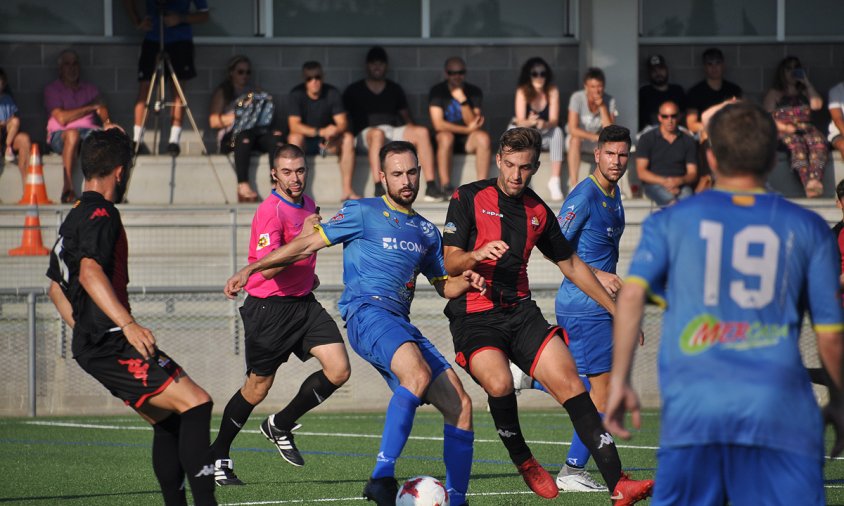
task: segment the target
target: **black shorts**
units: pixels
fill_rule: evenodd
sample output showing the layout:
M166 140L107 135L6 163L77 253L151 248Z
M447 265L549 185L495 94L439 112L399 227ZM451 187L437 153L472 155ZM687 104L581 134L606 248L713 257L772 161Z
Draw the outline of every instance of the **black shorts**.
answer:
M532 374L537 358L548 341L555 336L563 337L563 332L561 328L546 321L535 301L529 300L510 307L499 307L482 313L470 314L453 318L450 323L457 363L471 375L471 360L474 354L485 349L493 348L502 351L509 359L523 370Z
M171 382L182 374L182 368L162 350L158 350L156 355L145 361L140 354L126 339L122 332L110 332L96 346L90 347L74 358L80 366L103 385L115 396L134 408L140 408L149 398L162 392Z
M311 357L310 350L315 346L334 343L344 343L336 323L313 295L302 297L271 297L265 298L247 297L240 311L244 324L247 373L253 372L257 375L264 376L273 375L281 364L287 361L292 352L303 362Z
M194 63L194 43L190 40L183 40L164 45L164 51L168 54L174 70L177 77L182 80L188 80L194 78L197 74ZM159 42L144 39L142 44L140 57L138 63L138 81L150 81L154 72L156 64L156 59L159 49ZM165 75L169 76L169 70L165 69Z

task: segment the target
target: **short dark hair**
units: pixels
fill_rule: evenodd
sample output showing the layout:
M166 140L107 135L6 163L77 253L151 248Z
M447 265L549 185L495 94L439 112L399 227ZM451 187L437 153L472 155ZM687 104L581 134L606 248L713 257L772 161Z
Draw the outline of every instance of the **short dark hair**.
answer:
M702 62L706 63L710 61L724 61L723 52L718 48L714 47L710 47L702 53Z
M540 132L533 128L521 127L517 127L504 132L499 139L498 156L515 152L533 151L533 164L535 165L539 158L542 146L542 138Z
M777 129L770 113L759 106L746 101L742 101L725 106L712 117L707 128L711 149L718 163L718 171L726 176L747 175L763 176L772 170L776 159L777 137Z
M595 67L591 67L586 70L583 81L585 84L587 80L593 79L598 80L606 85L605 73L599 68Z
M123 166L125 171L130 170L132 159L132 152L130 139L124 132L117 128L112 128L107 130L96 130L91 132L82 143L80 159L83 176L87 180L109 176L118 166Z
M305 154L301 148L296 145L287 143L289 144L283 144L277 147L273 153L272 162L273 160L273 167L275 167L275 161L279 158L293 159L300 158L305 158Z
M599 150L603 144L607 142L625 142L629 149L632 143L630 132L629 128L614 124L610 124L600 130L597 145Z
M398 154L410 152L416 159L418 165L418 156L416 148L412 143L405 141L391 141L382 147L379 152L379 158L380 164L379 168L383 173L386 159L389 154Z
M320 70L322 69L321 65L318 61L310 60L304 63L302 67L302 71Z
M836 187L836 195L839 200L841 200L844 196L844 179L840 180L842 181L839 181Z
M461 65L465 67L466 65L465 61L460 57L458 56L451 56L446 59L444 63L444 68L447 68L450 63L458 63Z
M387 63L389 59L385 50L382 46L375 46L370 48L366 56L366 63L378 62L382 62Z

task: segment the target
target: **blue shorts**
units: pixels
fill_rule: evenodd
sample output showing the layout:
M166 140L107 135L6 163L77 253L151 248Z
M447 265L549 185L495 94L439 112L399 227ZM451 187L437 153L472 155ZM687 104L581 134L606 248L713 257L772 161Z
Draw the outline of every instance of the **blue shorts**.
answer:
M53 132L49 140L50 147L52 152L58 154L62 154L63 150L63 140L62 135L64 131L62 130ZM86 139L94 129L82 128L78 129L80 136L80 142Z
M611 315L564 316L557 314L557 324L564 329L568 337L568 347L576 363L578 374L583 375L595 375L611 371L612 362L612 339L613 323Z
M395 390L400 384L390 367L392 359L397 349L406 342L415 342L430 368L432 381L451 366L433 344L426 338L406 319L381 307L367 304L359 307L351 314L346 322L348 341L356 353L375 367L388 384L391 390Z
M657 453L658 464L652 505L694 504L699 506L731 504L735 506L754 505L825 505L825 495L823 477L823 458L813 458L789 452L759 447L719 444L707 445L660 449Z

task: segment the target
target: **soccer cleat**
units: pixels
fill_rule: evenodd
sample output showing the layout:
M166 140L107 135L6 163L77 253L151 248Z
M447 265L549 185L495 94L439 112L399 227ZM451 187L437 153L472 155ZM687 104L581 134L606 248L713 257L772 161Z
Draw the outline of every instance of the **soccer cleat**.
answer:
M362 494L365 499L375 502L377 506L395 506L396 502L396 497L398 493L398 485L397 480L393 477L372 478L370 477L365 486Z
M541 497L551 499L557 497L559 493L553 478L536 460L532 455L529 459L517 467L525 482L532 491Z
M532 378L528 375L523 372L514 362L510 362L510 370L513 378L513 382L514 388L516 395L520 394L521 390L526 389L532 388Z
M601 484L594 480L588 472L583 468L577 468L564 464L557 476L555 481L558 489L562 491L597 492L608 492L607 486Z
M426 202L442 202L446 200L443 194L439 191L434 183L429 183L426 188L425 193L423 200Z
M302 456L295 445L292 432L300 428L301 424L296 424L289 430L282 430L277 428L271 424L270 416L261 423L260 429L263 435L276 446L281 456L289 463L295 466L303 466L305 462Z
M616 485L611 498L614 506L623 506L632 505L639 501L651 496L654 484L654 480L632 480L626 473L622 473L621 477Z
M236 475L233 470L233 461L228 458L224 459L219 459L215 461L214 468L214 478L217 486L242 485L246 485Z

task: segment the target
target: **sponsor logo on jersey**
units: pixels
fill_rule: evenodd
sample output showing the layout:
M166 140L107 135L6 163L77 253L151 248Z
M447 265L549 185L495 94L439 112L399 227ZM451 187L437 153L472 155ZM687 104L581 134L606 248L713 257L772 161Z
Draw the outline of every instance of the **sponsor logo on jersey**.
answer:
M503 218L503 214L502 214L492 211L487 210L482 208L481 212L486 215L493 216L500 218Z
M530 221L531 225L535 231L540 225L540 223L537 217L536 216L532 216Z
M382 237L382 244L384 249L399 250L420 253L424 253L425 249L424 245L410 241L402 240L398 240L393 237Z
M143 386L147 386L149 363L140 359L130 359L126 360L118 360L118 363L126 366L129 373L133 375L134 378L142 381Z
M261 235L260 233L256 246L256 250L260 250L270 245L270 234L268 233L262 233Z
M336 213L329 221L329 223L335 223L343 220L345 216L343 212L345 210L343 209L342 209Z
M421 221L420 223L421 229L424 234L429 237L432 237L435 233L435 227L429 222L425 221Z
M392 237L384 237L382 238L383 242L383 248L386 249L390 249L394 250L398 249L397 243L397 239Z
M99 217L109 217L109 215L106 209L104 208L97 208L97 209L93 211L88 220L92 220Z
M789 329L787 324L767 324L759 322L730 321L719 321L714 315L706 314L701 314L691 320L680 335L680 350L687 355L694 355L702 353L715 346L738 351L744 351L759 348L774 346L781 340L788 338Z
M456 226L453 222L449 222L445 224L443 231L444 234L451 234L456 232L457 231Z

